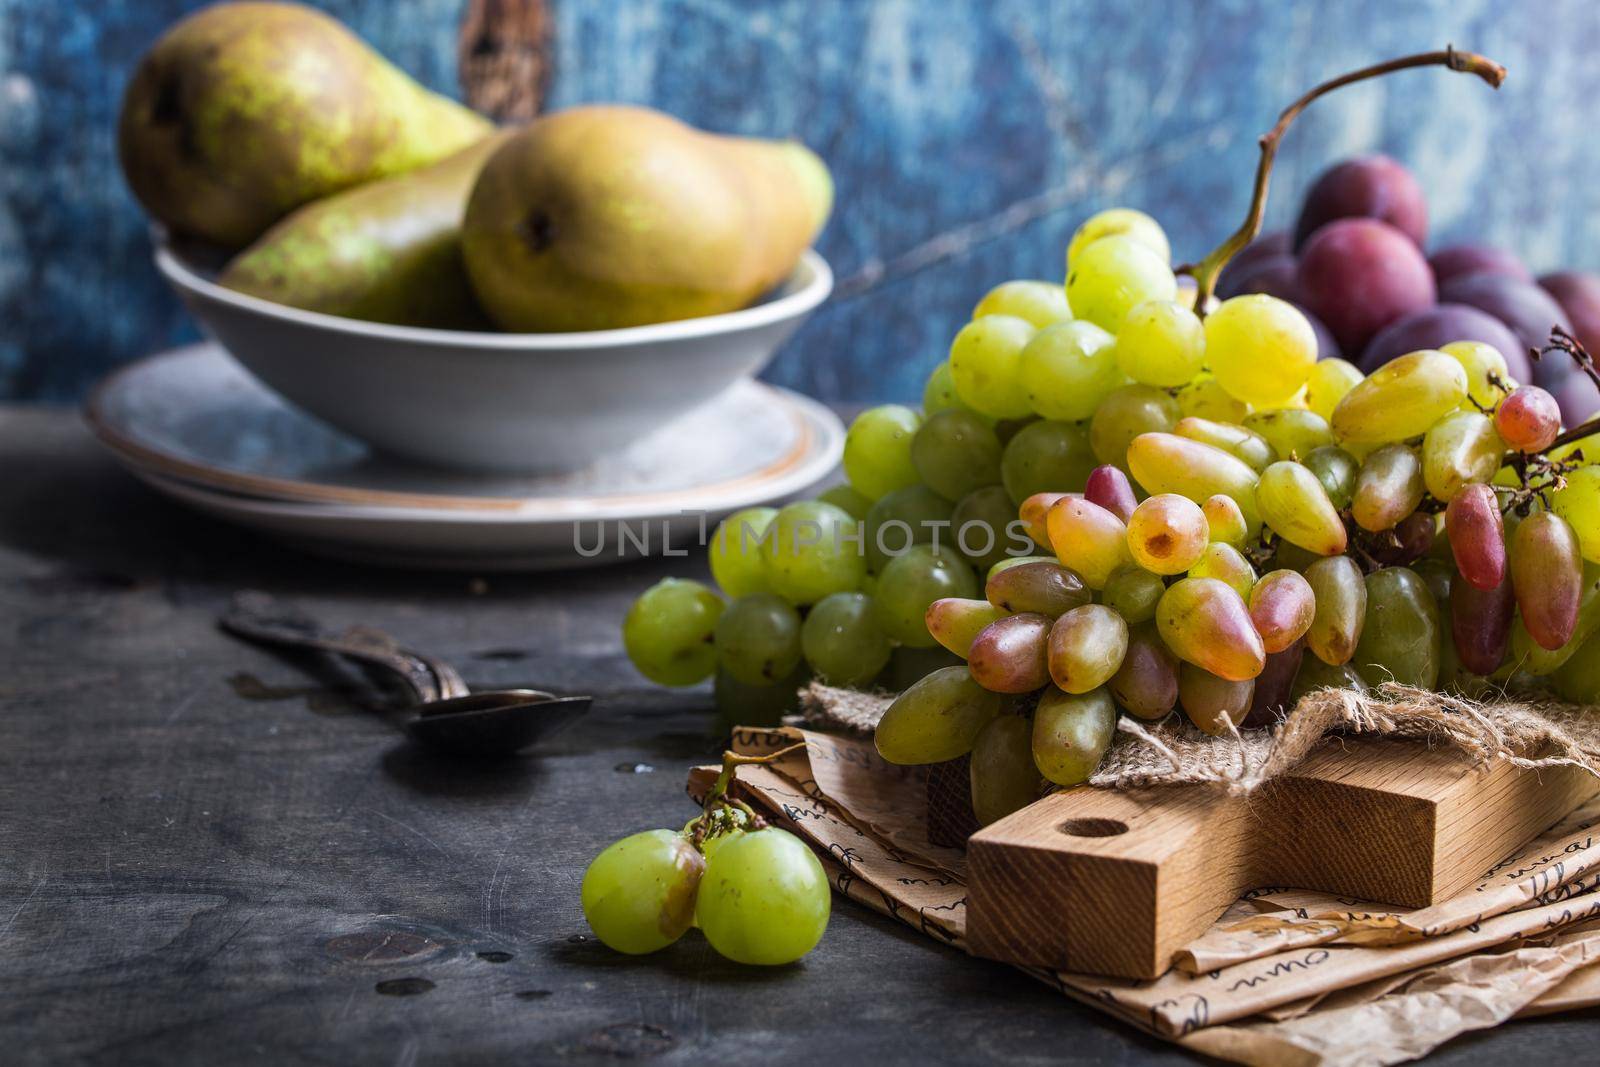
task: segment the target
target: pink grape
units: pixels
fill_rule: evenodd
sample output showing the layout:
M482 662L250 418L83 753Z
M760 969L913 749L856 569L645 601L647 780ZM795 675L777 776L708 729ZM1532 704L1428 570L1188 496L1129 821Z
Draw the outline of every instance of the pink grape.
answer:
M1513 535L1509 561L1512 583L1523 624L1539 647L1552 651L1562 648L1571 638L1576 627L1582 586L1582 561L1577 534L1566 520L1552 512L1537 512L1522 520Z
M968 668L974 681L990 692L1013 694L1031 692L1044 686L1050 679L1047 663L1048 640L1052 621L1048 616L1028 613L1008 616L989 623L973 640L967 655Z
M1458 570L1466 581L1480 589L1494 589L1504 579L1506 570L1506 552L1503 523L1494 491L1490 486L1479 483L1463 487L1446 507L1445 527Z
M1118 467L1108 464L1097 467L1091 472L1084 487L1084 498L1110 511L1125 523L1129 520L1137 503L1133 489L1126 475Z
M1536 452L1548 447L1559 434L1561 426L1561 410L1555 398L1547 391L1537 386L1525 385L1518 388L1502 400L1495 412L1494 421L1496 430L1503 441L1513 449L1523 452Z
M1250 616L1268 654L1281 652L1302 639L1313 623L1316 602L1312 587L1306 578L1295 570L1281 569L1268 573L1257 582L1249 598Z

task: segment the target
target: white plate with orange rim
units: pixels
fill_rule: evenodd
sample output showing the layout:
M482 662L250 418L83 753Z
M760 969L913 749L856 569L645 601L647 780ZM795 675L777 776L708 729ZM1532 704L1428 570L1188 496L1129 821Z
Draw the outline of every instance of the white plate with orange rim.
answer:
M94 391L85 408L87 424L118 461L151 486L196 510L327 553L389 565L454 569L503 570L584 566L692 548L719 518L739 508L791 498L831 473L842 452L844 429L835 415L813 400L751 379L737 382L707 404L581 470L557 474L509 475L458 472L387 457L289 405L213 344L203 343L146 358L113 374Z

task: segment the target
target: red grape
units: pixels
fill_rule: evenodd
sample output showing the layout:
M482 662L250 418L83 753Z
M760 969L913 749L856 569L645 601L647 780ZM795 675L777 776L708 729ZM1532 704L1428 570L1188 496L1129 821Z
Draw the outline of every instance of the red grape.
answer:
M1378 331L1398 319L1435 303L1436 292L1432 273L1416 244L1404 233L1374 218L1341 218L1322 227L1304 245L1299 262L1298 279L1305 303L1329 328L1346 352L1356 356Z
M1462 665L1473 674L1488 675L1499 669L1508 645L1515 600L1511 581L1504 580L1490 589L1480 588L1467 581L1456 580L1451 583L1449 604L1453 642Z
M1566 645L1575 630L1582 585L1582 561L1577 534L1566 520L1551 512L1537 512L1522 520L1514 532L1510 554L1511 580L1524 625L1535 642L1545 649L1554 651Z
M1437 250L1428 259L1439 286L1454 277L1480 272L1501 274L1524 281L1533 281L1532 275L1516 254L1508 250L1492 246L1476 244L1460 244Z
M1449 503L1445 513L1445 528L1458 569L1465 580L1480 589L1494 589L1505 577L1506 563L1503 523L1493 489L1487 485L1478 483L1463 487Z
M1282 650L1268 655L1262 673L1256 678L1250 708L1240 726L1248 728L1271 727L1280 716L1286 712L1293 684L1303 661L1306 645L1305 639L1301 638Z
M1096 468L1091 472L1085 484L1084 498L1110 511L1126 524L1137 503L1133 489L1126 475L1118 467L1107 464Z
M999 693L1022 693L1041 688L1050 681L1047 663L1048 639L1053 620L1041 614L1024 613L1005 617L992 622L977 634L970 647L967 658L972 679L988 691Z
M1427 234L1428 216L1424 194L1416 179L1402 164L1388 156L1374 154L1344 161L1323 172L1308 191L1295 228L1294 246L1302 249L1318 229L1337 219L1359 217L1378 219L1395 228L1418 247L1424 243Z
M1499 351L1506 361L1508 374L1519 382L1531 380L1532 372L1526 351L1514 333L1503 323L1488 312L1463 304L1439 304L1412 313L1389 324L1368 342L1358 362L1359 368L1368 373L1398 357L1414 351L1440 348L1446 344L1458 341L1475 341L1487 344Z
M1555 398L1547 391L1537 386L1526 385L1518 388L1500 402L1495 413L1495 428L1506 445L1520 452L1536 452L1548 447L1560 432L1561 411Z

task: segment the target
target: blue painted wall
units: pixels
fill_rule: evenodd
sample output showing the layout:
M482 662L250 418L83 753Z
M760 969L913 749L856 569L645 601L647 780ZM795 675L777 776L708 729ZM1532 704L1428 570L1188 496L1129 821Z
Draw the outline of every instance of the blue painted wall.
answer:
M1256 138L1288 99L1323 77L1385 57L1454 43L1501 59L1513 72L1501 92L1438 70L1408 73L1319 102L1284 145L1270 221L1289 217L1294 196L1328 160L1380 149L1409 161L1430 193L1436 237L1489 239L1517 249L1537 268L1600 268L1600 141L1593 133L1600 92L1600 6L1589 0L1348 0L1336 4L1263 0L769 0L552 0L557 16L554 106L607 99L653 104L709 129L804 138L832 163L840 206L820 245L840 278L838 294L785 349L767 377L828 399L909 399L985 287L1012 276L1059 277L1065 238L1086 213L1119 202L1150 209L1165 223L1180 257L1197 255L1235 225L1246 204ZM175 0L0 0L0 396L71 401L110 367L194 335L192 327L149 266L145 224L115 170L112 129L121 89L139 54L170 21L199 4ZM427 84L452 90L459 0L327 0L323 4Z

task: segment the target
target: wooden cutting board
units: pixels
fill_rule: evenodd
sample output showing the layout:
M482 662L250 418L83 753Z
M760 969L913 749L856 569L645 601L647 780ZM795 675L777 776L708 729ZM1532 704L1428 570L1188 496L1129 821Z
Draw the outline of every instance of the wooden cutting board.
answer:
M1292 773L1269 783L1249 798L1229 798L1208 787L1170 787L1124 792L1081 787L1052 795L974 834L968 842L968 939L974 954L1012 963L1127 977L1151 978L1167 970L1174 952L1205 930L1243 891L1268 886L1308 889L1407 907L1427 907L1469 886L1500 859L1600 791L1600 781L1573 767L1522 770L1502 761L1480 768L1459 751L1413 742L1330 738Z

